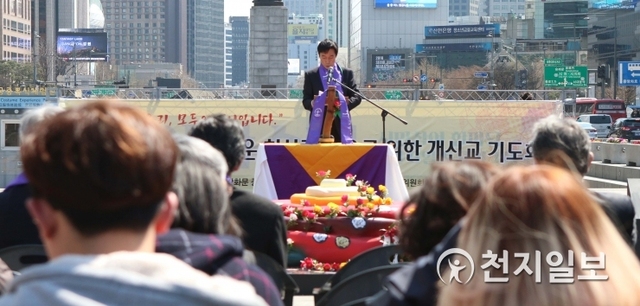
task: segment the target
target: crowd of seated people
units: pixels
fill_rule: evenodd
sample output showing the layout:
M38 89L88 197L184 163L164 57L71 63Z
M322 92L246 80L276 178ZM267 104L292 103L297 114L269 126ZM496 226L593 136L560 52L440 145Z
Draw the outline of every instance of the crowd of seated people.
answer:
M268 275L244 258L249 251L266 253L279 263L286 264L286 227L281 211L272 202L232 187L231 174L239 168L246 154L241 124L219 113L198 122L189 135L172 135L151 117L139 110L114 101L89 103L41 117L22 135L21 156L24 167L24 182L32 192L22 200L30 216L28 225L36 229L40 240L15 244L42 242L51 261L30 268L17 278L0 262L0 305L158 304L282 305L279 293ZM587 134L575 122L550 116L536 123L531 148L536 165L501 168L488 162L476 161L434 163L422 187L414 191L401 210L399 230L401 248L415 261L387 277L384 290L366 302L374 305L640 305L640 264L630 247L635 240L634 209L628 196L590 192L582 181L593 159ZM552 276L549 262L557 261L558 255L565 258L552 267L565 274ZM442 261L441 255L455 248L469 254L456 253ZM529 259L525 269L516 253L526 253ZM585 257L594 262L603 255L604 267L593 266Z

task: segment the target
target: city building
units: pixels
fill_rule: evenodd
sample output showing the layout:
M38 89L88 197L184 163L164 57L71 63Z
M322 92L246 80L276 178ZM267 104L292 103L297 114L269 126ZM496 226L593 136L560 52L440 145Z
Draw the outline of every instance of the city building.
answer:
M187 69L190 75L202 86L208 88L224 88L224 0L187 0L187 13L186 17L187 29ZM165 40L167 45L174 43L170 40ZM180 3L184 1L174 1Z
M224 74L225 76L225 87L232 87L232 29L230 23L225 23L224 32L225 30L225 40L224 44L225 56Z
M232 29L231 33L232 45L231 44L232 60L233 64L231 77L233 86L238 86L246 84L248 80L249 45L249 18L245 16L239 17L230 16L229 21Z
M1 47L3 60L8 60L22 62L26 62L31 61L31 28L31 1L3 1L2 6L1 17L3 25L2 31L3 37L3 41Z
M396 49L408 50L409 52L403 51L405 58L400 58L399 62L405 70L414 65L407 62L408 56L425 37L425 26L448 25L449 1L432 1L415 4L408 4L402 1L390 0L371 1L367 0L351 0L349 58L348 68L353 69L356 81L363 85L372 77L366 73L376 66L376 56L393 55L397 53L385 52L385 49L398 50Z
M325 24L324 31L324 36L336 42L341 47L347 47L349 43L349 37L350 5L350 0L326 0L326 4L324 24Z
M480 0L449 0L449 16L477 16L485 12L480 10L482 7ZM489 1L493 1L491 0L484 0L481 2ZM524 6L523 9L524 12Z
M322 14L325 10L325 0L283 0L285 6L288 10L289 15L302 16L308 16L318 14Z

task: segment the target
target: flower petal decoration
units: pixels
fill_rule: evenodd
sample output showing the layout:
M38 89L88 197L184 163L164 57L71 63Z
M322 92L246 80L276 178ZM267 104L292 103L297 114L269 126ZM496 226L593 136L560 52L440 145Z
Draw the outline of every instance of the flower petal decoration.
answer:
M365 227L367 222L366 221L364 218L360 217L354 217L351 222L354 228L357 229L361 229Z
M327 240L328 236L327 234L321 233L316 233L312 235L315 242L320 243L325 242Z

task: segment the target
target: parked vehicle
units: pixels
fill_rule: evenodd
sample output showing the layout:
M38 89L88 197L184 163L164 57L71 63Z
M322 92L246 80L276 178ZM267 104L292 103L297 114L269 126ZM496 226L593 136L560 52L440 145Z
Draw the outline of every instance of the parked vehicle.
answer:
M579 125L586 131L589 136L590 139L597 138L597 129L590 124L591 123L583 122L578 122Z
M640 118L623 118L617 120L614 125L613 129L608 136L611 137L626 138L624 139L631 140L640 139Z
M613 121L611 115L601 114L596 115L580 115L577 120L579 122L585 122L591 124L597 131L597 137L603 138L608 136L610 134Z

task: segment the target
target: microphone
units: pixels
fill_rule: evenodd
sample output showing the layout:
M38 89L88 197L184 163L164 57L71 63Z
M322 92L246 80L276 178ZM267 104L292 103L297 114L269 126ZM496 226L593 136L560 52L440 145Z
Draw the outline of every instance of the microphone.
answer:
M328 71L327 78L327 85L330 85L332 78L333 70L333 66L331 66Z

